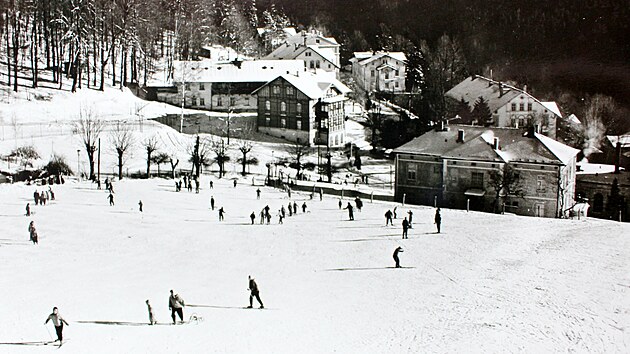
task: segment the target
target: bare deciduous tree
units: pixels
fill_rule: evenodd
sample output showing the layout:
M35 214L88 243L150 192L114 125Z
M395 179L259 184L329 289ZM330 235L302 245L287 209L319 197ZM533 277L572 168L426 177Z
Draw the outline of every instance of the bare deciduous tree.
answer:
M171 166L171 174L173 179L175 179L175 170L177 166L179 163L179 159L177 159L172 155L170 155L169 158L169 162Z
M90 108L81 108L79 115L79 119L75 122L75 130L80 137L84 146L88 158L90 169L89 179L93 180L95 179L94 168L94 154L97 149L96 147L99 137L103 130L105 125L98 115Z
M160 168L161 164L168 163L171 158L167 153L161 152L156 154L156 155L152 157L152 162L156 164L158 168L158 176L160 176Z
M311 153L311 147L306 143L297 142L291 145L287 145L286 150L294 161L291 163L291 167L295 168L297 171L296 177L300 178L299 177L301 171L304 166L302 159Z
M223 177L225 173L225 163L231 159L228 155L228 146L224 144L223 139L218 139L216 140L212 140L210 146L210 151L214 152L215 156L213 160L216 162L219 168L219 178Z
M247 156L251 151L253 147L252 141L246 140L241 140L236 144L238 149L241 153L243 157L238 160L242 165L242 176L246 175L246 169L247 165L251 164L255 164L259 161L255 158L248 159Z
M159 145L157 138L154 136L148 138L144 140L142 144L146 152L147 156L147 170L146 172L147 178L150 178L150 168L152 160L152 156L154 152L158 150L158 143Z
M501 204L500 202L502 197L523 197L523 188L520 180L520 176L511 165L506 164L501 168L490 172L489 184L495 190L494 211L499 213Z
M112 131L110 135L110 141L113 149L117 156L118 162L118 176L119 180L122 179L123 168L128 151L132 148L135 143L135 138L132 130L129 125L127 125L122 122L116 122Z

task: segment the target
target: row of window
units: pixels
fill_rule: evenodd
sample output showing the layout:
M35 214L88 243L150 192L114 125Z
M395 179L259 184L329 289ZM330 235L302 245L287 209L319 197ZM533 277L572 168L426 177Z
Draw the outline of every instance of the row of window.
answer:
M525 103L519 103L518 106L518 111L525 111ZM517 103L511 103L511 111L517 111ZM533 106L532 103L527 103L527 111L531 111L533 110Z
M299 117L302 113L302 104L297 102L296 107L296 113ZM280 105L280 111L285 113L286 115L287 110L287 106L286 102L281 102ZM268 99L265 102L265 110L270 112L271 108L271 103Z
M280 121L280 127L283 128L287 128L287 119L285 118L281 118ZM265 119L265 125L266 127L270 127L271 123L271 117L267 116ZM302 130L302 122L301 120L297 120L296 123L296 129L298 130Z
M285 89L285 91L286 95L291 96L295 94L295 90L294 87L290 86L286 86ZM273 94L277 95L280 94L281 88L282 87L278 85L274 85L273 84L272 89Z
M205 90L205 84L203 83L199 83L199 90L201 91ZM191 89L190 83L185 83L185 90L188 91Z
M399 77L399 70L395 70L394 77ZM389 79L390 77L389 72L386 72L385 75L385 79ZM371 76L372 78L375 77L375 70L371 70Z

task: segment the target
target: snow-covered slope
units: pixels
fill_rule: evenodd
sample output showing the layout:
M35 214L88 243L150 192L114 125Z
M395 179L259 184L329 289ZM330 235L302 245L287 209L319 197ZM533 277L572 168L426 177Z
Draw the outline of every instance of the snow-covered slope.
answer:
M53 186L57 200L44 207L33 207L36 215L26 218L22 211L37 187L20 184L0 186L0 301L3 305L0 326L0 343L16 343L51 339L43 323L54 305L70 323L63 333L69 340L58 352L67 353L285 353L556 352L628 352L630 348L630 226L596 219L558 220L443 210L443 234L434 234L433 208L413 207L414 221L408 240L401 240L400 221L408 207L399 206L395 226L386 227L383 215L394 204L367 202L351 223L332 197L310 201L305 195L293 194L299 206L306 200L309 212L287 218L282 226L277 224L276 210L289 202L284 193L264 187L258 201L250 179L241 180L235 189L231 180L214 180L214 190L208 190L208 178L204 176L201 193L175 192L170 180L116 181L116 206L109 207L105 193L87 182ZM171 326L167 302L170 288L180 293L188 305L183 312L187 320L193 313L204 319L198 323ZM243 310L248 303L247 275L256 277L266 309ZM272 225L250 225L248 214L259 211L268 203L274 216ZM40 353L48 347L0 344L0 353ZM28 244L27 224L34 219L41 239L39 245ZM226 211L226 220L219 223L217 212L208 209L211 194ZM159 325L149 327L145 299L151 299ZM393 269L392 253L397 246L405 248L400 260L404 269ZM144 202L144 213L137 212L139 199Z

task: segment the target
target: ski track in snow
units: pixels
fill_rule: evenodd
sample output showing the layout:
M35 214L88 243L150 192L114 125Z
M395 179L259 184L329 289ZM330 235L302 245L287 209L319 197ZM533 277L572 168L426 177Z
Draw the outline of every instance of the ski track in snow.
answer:
M63 332L72 340L58 350L69 353L265 352L282 353L307 352L380 353L453 352L625 352L629 351L630 299L628 225L599 220L551 220L443 209L443 234L434 234L433 208L420 206L399 207L399 216L411 207L415 219L407 240L401 240L400 217L393 226L384 226L384 212L394 206L384 202L366 203L354 222L347 222L347 211L337 209L337 199L309 200L307 194L293 193L300 207L304 199L310 212L288 217L283 225L277 225L277 210L289 202L284 193L264 186L261 200L256 200L255 188L245 176L234 189L231 178L216 179L214 190L207 189L209 176L203 176L201 193L174 192L170 180L116 181L115 207L108 207L106 193L85 182L53 186L57 200L46 206L33 206L35 213L31 219L19 215L35 188L21 184L0 185L0 257L0 302L13 304L0 323L0 343L36 342L50 340L42 324L54 305L71 324ZM184 309L185 318L196 313L203 321L180 326L148 326L145 299L150 299L160 324L171 321L166 299L172 287L192 306ZM250 273L257 279L267 311L242 309L248 304L247 277ZM272 225L248 225L251 210L257 213L268 203L272 209ZM40 352L37 346L0 344L0 353ZM41 239L38 247L28 244L28 220L34 219ZM226 220L219 223L217 211L208 210L210 194L226 211ZM394 269L391 254L397 246L402 246L401 263L406 269ZM145 212L137 212L137 200L143 199Z

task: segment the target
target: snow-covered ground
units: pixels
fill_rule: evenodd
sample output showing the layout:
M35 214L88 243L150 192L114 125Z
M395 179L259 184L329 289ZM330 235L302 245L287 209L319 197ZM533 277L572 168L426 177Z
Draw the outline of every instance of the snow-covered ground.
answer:
M230 179L214 180L214 189L209 191L207 175L201 193L175 192L171 180L128 180L115 183L116 206L109 207L105 193L87 182L53 186L57 200L46 206L33 206L35 216L24 217L24 207L38 187L21 184L0 185L0 302L4 304L0 326L0 343L34 342L51 339L43 322L55 305L70 324L64 332L69 341L58 351L68 353L274 353L577 352L627 353L630 349L630 225L594 219L560 220L443 210L443 234L434 234L433 208L413 206L414 226L407 241L401 239L400 221L407 207L399 206L395 226L384 227L384 212L394 204L367 202L354 221L347 221L346 211L338 209L336 198L310 201L305 194L292 195L300 206L305 199L309 212L286 218L284 225L278 225L276 211L289 202L284 193L262 186L262 198L258 201L250 179L243 179L235 189ZM187 319L193 314L203 318L203 322L171 326L167 303L170 288L180 293L188 305L183 312ZM242 309L248 304L247 275L256 277L266 309ZM248 215L269 204L274 217L271 225L250 225ZM42 352L47 347L0 344L0 353ZM39 245L28 244L27 224L34 219L41 239ZM217 212L208 209L211 194L226 211L226 220L219 223ZM149 327L145 300L150 299L160 325ZM401 256L402 269L393 269L392 251L400 245L405 249ZM144 202L144 213L137 211L139 199Z

